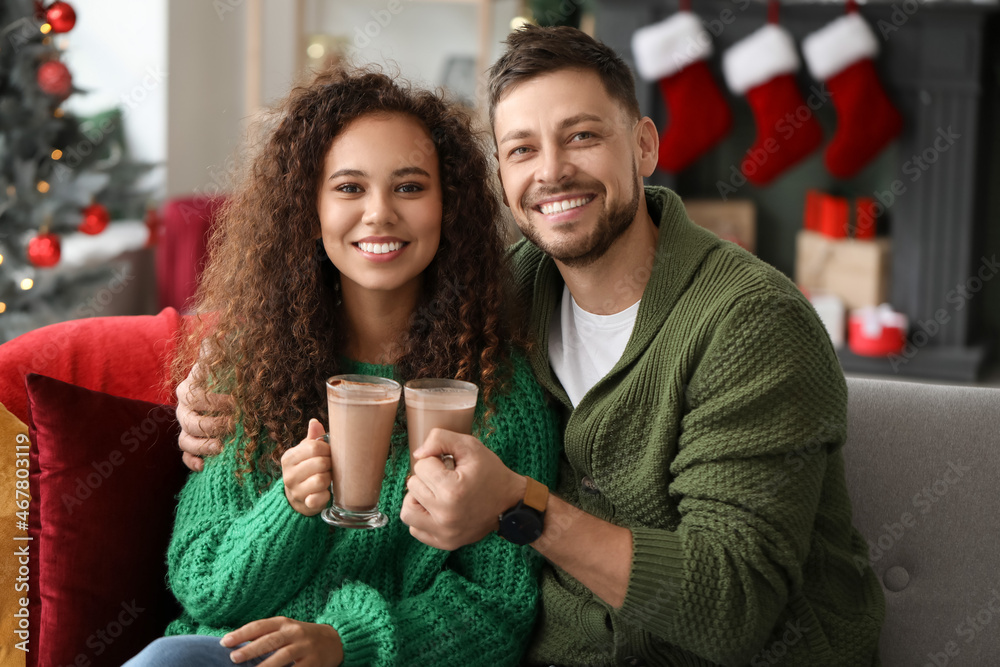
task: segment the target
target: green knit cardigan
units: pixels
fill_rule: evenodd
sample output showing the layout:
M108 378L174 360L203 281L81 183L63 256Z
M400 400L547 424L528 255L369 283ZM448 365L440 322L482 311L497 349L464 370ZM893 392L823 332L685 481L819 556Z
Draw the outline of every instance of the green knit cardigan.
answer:
M562 295L563 283L554 263L527 241L516 247L513 255L521 299L531 304L537 345L531 359L538 379L564 405L565 433L557 494L585 511L633 531L633 557L626 599L620 609L611 608L558 567L543 568L542 611L528 658L532 664L581 665L773 665L858 667L877 663L877 643L884 612L882 588L868 565L866 544L852 526L841 451L846 431L846 384L829 339L809 303L784 275L731 243L724 242L690 222L680 199L668 189L649 187L645 198L660 231L656 248L636 258L634 278L648 278L631 338L618 364L573 408L547 362L549 320Z

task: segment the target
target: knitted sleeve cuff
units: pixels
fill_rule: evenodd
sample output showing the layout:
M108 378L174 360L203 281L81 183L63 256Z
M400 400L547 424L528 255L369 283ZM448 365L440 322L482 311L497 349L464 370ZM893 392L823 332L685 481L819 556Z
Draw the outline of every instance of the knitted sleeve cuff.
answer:
M221 625L234 615L242 613L260 616L267 613L267 601L258 594L265 589L277 599L297 589L309 575L323 552L327 529L320 518L300 515L288 505L281 480L277 480L257 499L252 508L238 515L220 509L221 498L210 494L192 494L181 502L188 509L183 517L179 514L168 556L171 589L187 610L204 623Z
M373 589L361 583L347 583L332 594L326 609L316 622L330 624L338 633L342 642L344 654L343 667L379 665L386 664L393 653L393 623L385 600Z
M633 552L629 585L623 605L617 612L628 623L642 627L661 636L666 634L662 629L675 621L683 570L683 557L681 540L677 533L661 529L633 528Z
M319 516L306 517L292 508L286 497L282 480L278 479L263 493L255 507L256 521L250 523L255 531L254 540L263 540L267 543L280 545L285 548L292 544L291 540L303 539L308 535L322 537L328 531L328 527ZM281 540L276 543L271 540Z

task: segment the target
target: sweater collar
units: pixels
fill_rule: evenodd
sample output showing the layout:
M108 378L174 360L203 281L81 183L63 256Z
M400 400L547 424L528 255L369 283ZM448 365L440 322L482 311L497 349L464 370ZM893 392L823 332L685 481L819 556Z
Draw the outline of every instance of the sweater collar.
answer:
M652 218L658 220L659 235L656 247L637 260L636 271L644 269L650 272L650 278L644 290L632 335L621 358L609 374L614 374L618 369L631 363L647 348L690 283L707 254L720 243L718 237L690 222L680 197L667 188L656 186L645 186L645 194L647 207ZM553 260L539 251L540 258L533 292L532 329L539 344L532 351L532 366L538 379L566 405L570 405L568 398L552 372L548 360L548 338L551 312L561 297L564 282Z

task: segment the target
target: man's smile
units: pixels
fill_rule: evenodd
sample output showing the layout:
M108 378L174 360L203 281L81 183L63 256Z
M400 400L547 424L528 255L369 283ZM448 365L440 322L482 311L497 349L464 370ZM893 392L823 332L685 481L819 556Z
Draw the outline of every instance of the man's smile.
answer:
M595 197L595 195L587 195L583 196L576 196L560 199L550 200L535 206L535 209L546 215L562 212L580 207L590 203Z

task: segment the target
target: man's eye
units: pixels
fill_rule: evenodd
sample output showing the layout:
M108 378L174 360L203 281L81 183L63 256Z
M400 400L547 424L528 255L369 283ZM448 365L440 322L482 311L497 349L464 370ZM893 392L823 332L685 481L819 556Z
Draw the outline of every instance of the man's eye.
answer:
M526 147L522 146L523 147L518 147L512 150L509 154L511 156L521 155L526 153L530 150Z
M594 137L593 133L587 131L583 131L585 132L580 132L576 133L573 137L574 140L584 140L589 139Z

